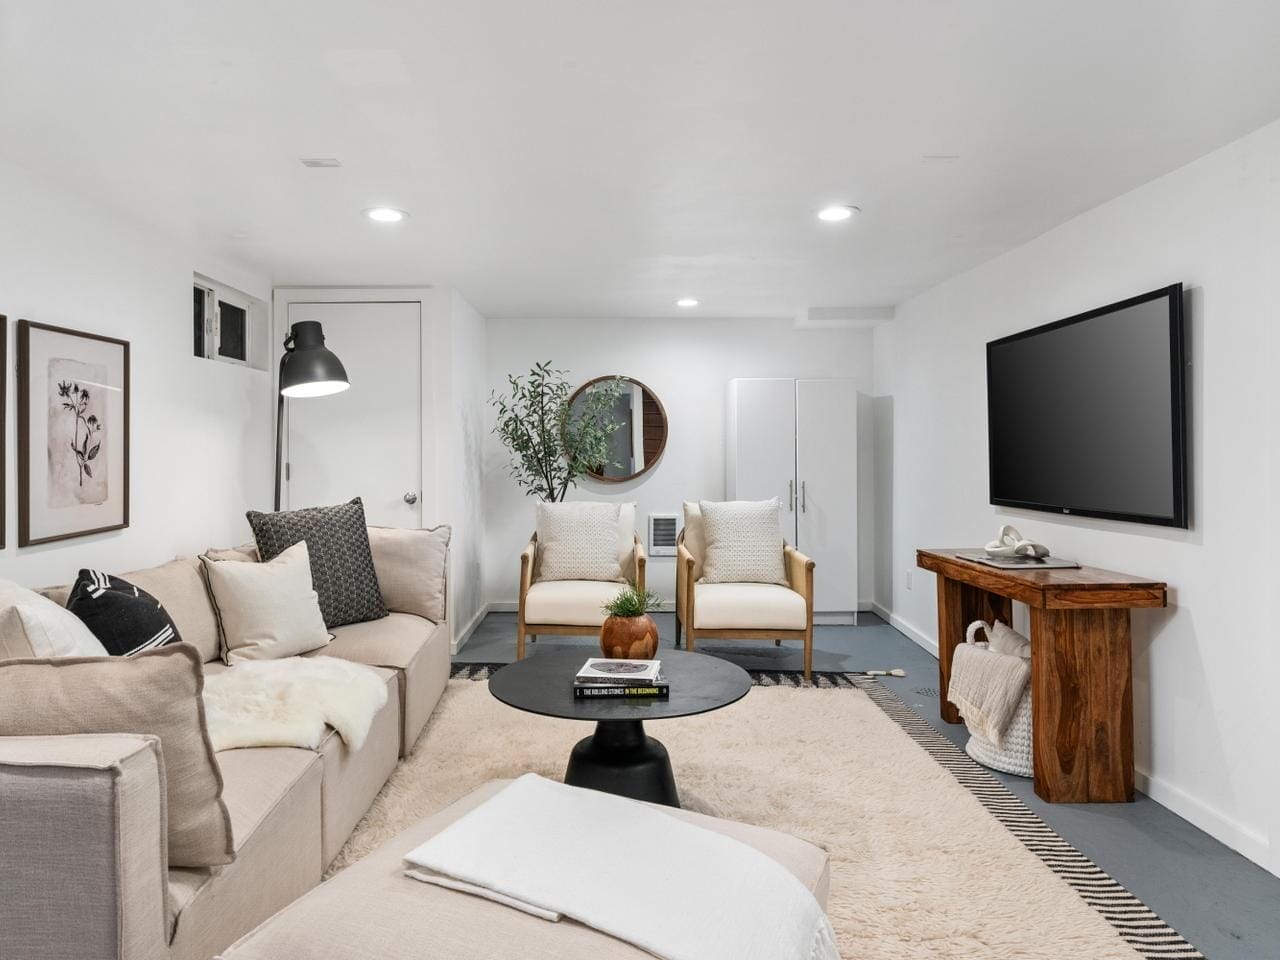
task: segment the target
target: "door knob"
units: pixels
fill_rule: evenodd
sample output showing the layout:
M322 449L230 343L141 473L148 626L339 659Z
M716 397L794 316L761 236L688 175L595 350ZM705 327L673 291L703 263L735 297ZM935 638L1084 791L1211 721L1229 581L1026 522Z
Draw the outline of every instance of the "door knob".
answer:
M412 506L418 501L418 495L414 492L408 492L404 494L403 499L405 503Z

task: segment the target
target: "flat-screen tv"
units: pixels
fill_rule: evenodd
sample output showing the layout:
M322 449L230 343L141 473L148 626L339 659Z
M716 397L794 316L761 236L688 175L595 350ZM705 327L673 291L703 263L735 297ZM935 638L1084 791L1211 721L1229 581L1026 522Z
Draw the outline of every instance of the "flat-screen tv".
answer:
M1185 373L1182 286L1177 284L987 343L990 502L995 505L1178 527L1187 527Z

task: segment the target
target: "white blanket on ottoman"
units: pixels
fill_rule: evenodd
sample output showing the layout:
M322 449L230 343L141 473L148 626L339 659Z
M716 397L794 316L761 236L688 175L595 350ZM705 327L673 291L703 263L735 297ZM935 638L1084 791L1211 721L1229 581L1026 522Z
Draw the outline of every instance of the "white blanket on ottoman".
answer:
M566 786L528 773L405 856L408 876L482 896L551 920L565 916L620 939L666 960L835 960L838 955L829 921L813 895L796 877L771 858L734 839L671 817L644 804L596 791Z

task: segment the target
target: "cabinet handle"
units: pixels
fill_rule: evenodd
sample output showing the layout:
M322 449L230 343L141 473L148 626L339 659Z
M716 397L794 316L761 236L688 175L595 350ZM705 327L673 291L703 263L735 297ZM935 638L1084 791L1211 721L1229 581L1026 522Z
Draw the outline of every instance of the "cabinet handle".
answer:
M805 481L801 481L800 487L801 491L801 512L807 512L807 500L806 485Z
M403 497L403 501L407 504L411 506L416 504L418 500L418 496L416 492L406 492Z
M790 479L788 482L788 508L789 512L794 512L795 504L794 479Z

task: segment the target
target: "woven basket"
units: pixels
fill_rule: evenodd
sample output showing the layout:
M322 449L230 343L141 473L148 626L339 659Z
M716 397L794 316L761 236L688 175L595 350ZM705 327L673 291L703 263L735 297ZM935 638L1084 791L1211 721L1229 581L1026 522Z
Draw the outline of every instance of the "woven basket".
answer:
M968 755L980 764L999 771L1023 777L1033 777L1031 691L1028 685L1006 731L999 749L986 738L972 732L965 748Z
M980 764L999 771L1028 778L1033 776L1031 688L1029 683L1016 709L999 747L983 736L970 728L970 738L965 747L967 754ZM985 632L990 637L994 626L976 620L966 631L966 642L975 644L978 631ZM1005 633L1017 640L1026 641L1020 635L1006 629Z

